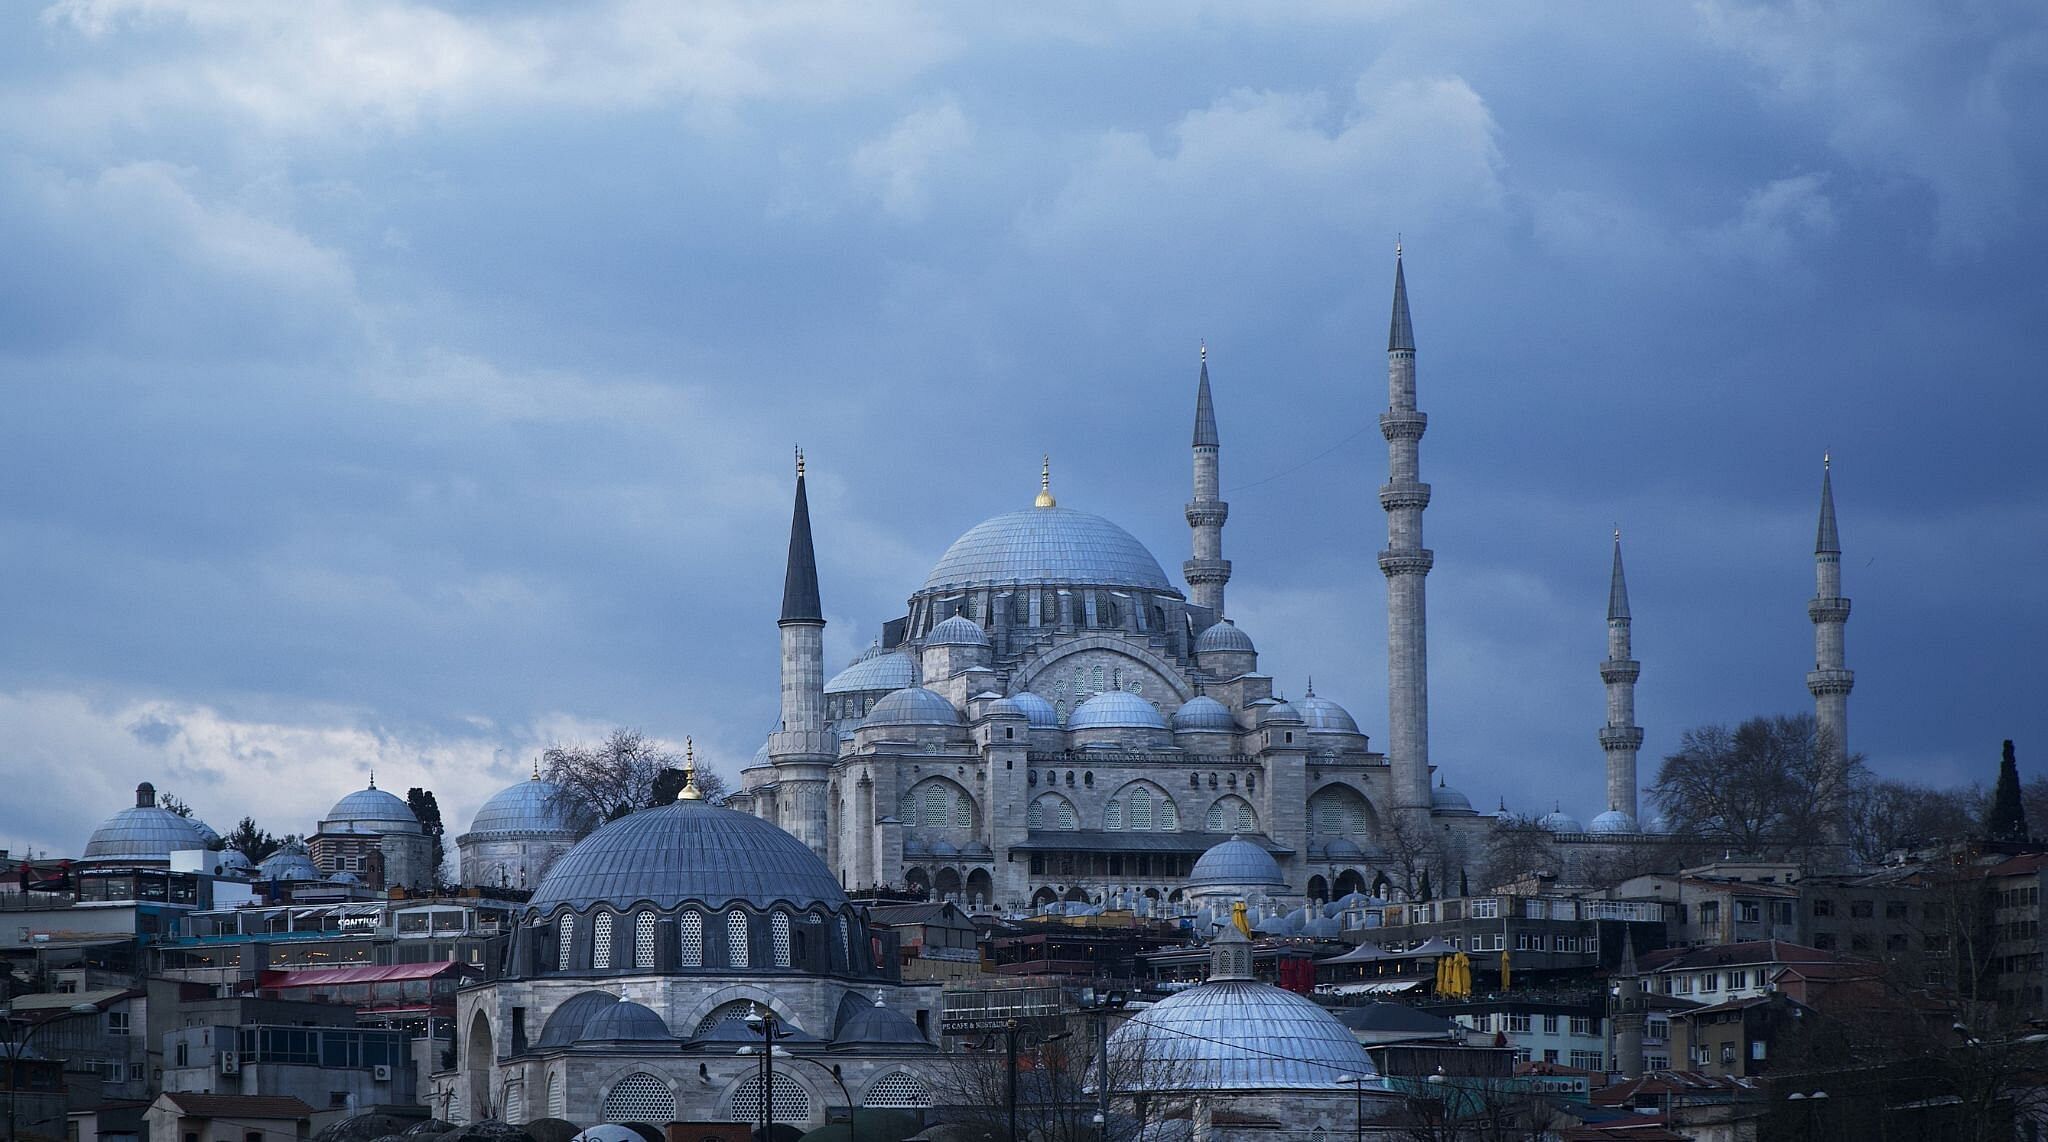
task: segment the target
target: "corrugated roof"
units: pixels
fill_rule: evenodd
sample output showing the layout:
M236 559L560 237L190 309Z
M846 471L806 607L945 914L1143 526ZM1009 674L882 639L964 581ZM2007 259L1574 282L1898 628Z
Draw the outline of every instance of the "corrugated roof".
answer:
M314 1109L298 1098L287 1096L255 1096L200 1094L181 1092L167 1092L160 1097L187 1116L209 1118L272 1119L296 1120L310 1117Z
M114 1000L142 994L132 989L114 988L105 988L67 993L48 992L19 995L8 1001L13 1011L61 1011L78 1004L91 1004L98 1006Z
M262 974L259 987L266 989L307 987L438 978L444 975L481 975L477 968L453 960L426 963L382 965L363 965L347 967L267 971Z

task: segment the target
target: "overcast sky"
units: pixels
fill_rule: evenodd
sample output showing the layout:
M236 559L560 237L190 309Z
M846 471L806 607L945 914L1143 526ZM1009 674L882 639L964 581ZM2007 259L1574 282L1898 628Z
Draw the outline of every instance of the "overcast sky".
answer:
M1029 504L1047 451L1061 503L1119 521L1178 576L1198 340L1208 341L1222 438L1231 606L1284 695L1314 683L1385 740L1383 442L1384 350L1395 234L1406 242L1426 436L1433 758L1479 806L1598 813L1608 534L1623 527L1635 618L1645 781L1687 726L1809 709L1811 560L1822 452L1833 450L1850 620L1851 742L1882 775L1987 781L2009 736L2027 773L2048 773L2048 463L2043 460L2048 9L2037 3L1425 4L744 5L73 0L0 8L0 714L0 846L69 853L146 778L224 830L246 812L274 831L303 831L375 767L380 787L432 786L456 830L543 745L627 725L699 748L732 775L776 718L776 618L795 442L809 453L832 670L873 639L953 538L983 517Z

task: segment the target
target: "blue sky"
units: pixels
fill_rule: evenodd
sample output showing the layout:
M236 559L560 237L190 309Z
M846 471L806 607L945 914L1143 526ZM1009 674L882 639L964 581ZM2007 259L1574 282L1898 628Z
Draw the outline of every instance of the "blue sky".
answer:
M376 768L381 786L431 785L457 827L543 745L627 725L698 744L730 774L775 718L775 625L793 442L809 453L833 667L871 640L957 533L1030 499L1046 451L1062 503L1115 518L1178 569L1197 340L1208 341L1223 437L1232 609L1285 694L1315 683L1384 737L1383 442L1384 340L1395 234L1406 242L1428 433L1433 752L1444 773L1482 806L1598 811L1608 532L1624 528L1636 624L1646 778L1686 726L1809 708L1811 553L1821 452L1834 451L1851 619L1852 742L1883 775L1985 780L2010 736L2026 771L2048 771L2041 651L2048 646L2048 464L2041 458L2048 15L2031 3L1059 5L1023 12L901 5L231 3L224 0L76 0L0 11L0 577L1 845L69 852L145 778L224 828L242 814L297 832Z

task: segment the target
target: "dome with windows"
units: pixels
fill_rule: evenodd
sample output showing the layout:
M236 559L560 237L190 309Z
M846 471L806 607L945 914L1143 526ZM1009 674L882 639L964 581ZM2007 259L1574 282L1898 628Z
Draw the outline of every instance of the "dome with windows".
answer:
M1238 728L1233 714L1224 704L1203 694L1191 699L1181 705L1172 719L1172 728L1177 732L1235 732Z
M1057 711L1051 702L1036 693L1026 690L1010 695L1010 701L1025 715L1029 727L1035 729L1045 729L1058 728L1059 722Z
M196 821L164 809L157 804L155 788L146 782L137 787L135 805L123 809L106 819L89 837L81 857L87 861L118 860L169 861L171 852L206 848L208 838Z
M915 686L918 679L918 666L913 656L903 650L887 651L878 646L871 647L823 685L824 694L887 692Z
M1125 728L1166 730L1166 722L1151 703L1138 695L1119 690L1110 690L1094 695L1078 705L1069 717L1067 728L1072 731Z
M1076 585L1129 587L1173 595L1179 594L1152 554L1125 530L1105 518L1088 513L1054 506L1029 508L1000 514L971 528L949 547L927 577L923 592L1003 585Z
M1207 849L1193 866L1187 881L1189 887L1287 888L1287 883L1276 860L1267 850L1255 842L1239 837L1233 837Z
M890 693L877 702L861 724L865 726L956 726L962 724L961 712L945 697L932 690L920 687L908 687Z
M376 789L373 778L368 787L349 794L336 803L319 824L322 833L362 833L423 832L421 823L406 801L385 790Z
M985 647L989 645L989 638L979 625L961 615L956 614L933 627L922 640L924 647L954 646Z
M1204 630L1196 641L1194 649L1197 654L1220 652L1256 653L1255 646L1249 636L1228 619L1223 619Z
M826 865L808 846L768 821L694 799L680 799L670 804L634 813L603 826L554 862L543 876L528 906L534 914L565 907L580 911L604 905L622 910L643 903L666 909L693 902L713 909L737 902L764 908L777 904L838 910L846 905L846 895Z

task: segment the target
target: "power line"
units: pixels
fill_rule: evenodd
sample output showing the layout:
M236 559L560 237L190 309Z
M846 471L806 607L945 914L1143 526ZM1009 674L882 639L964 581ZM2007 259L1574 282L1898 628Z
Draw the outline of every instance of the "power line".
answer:
M1292 467L1253 482L1233 486L1222 490L1221 495L1231 495L1241 493L1275 481L1295 473L1334 453L1370 430L1371 425L1360 428L1324 450Z

